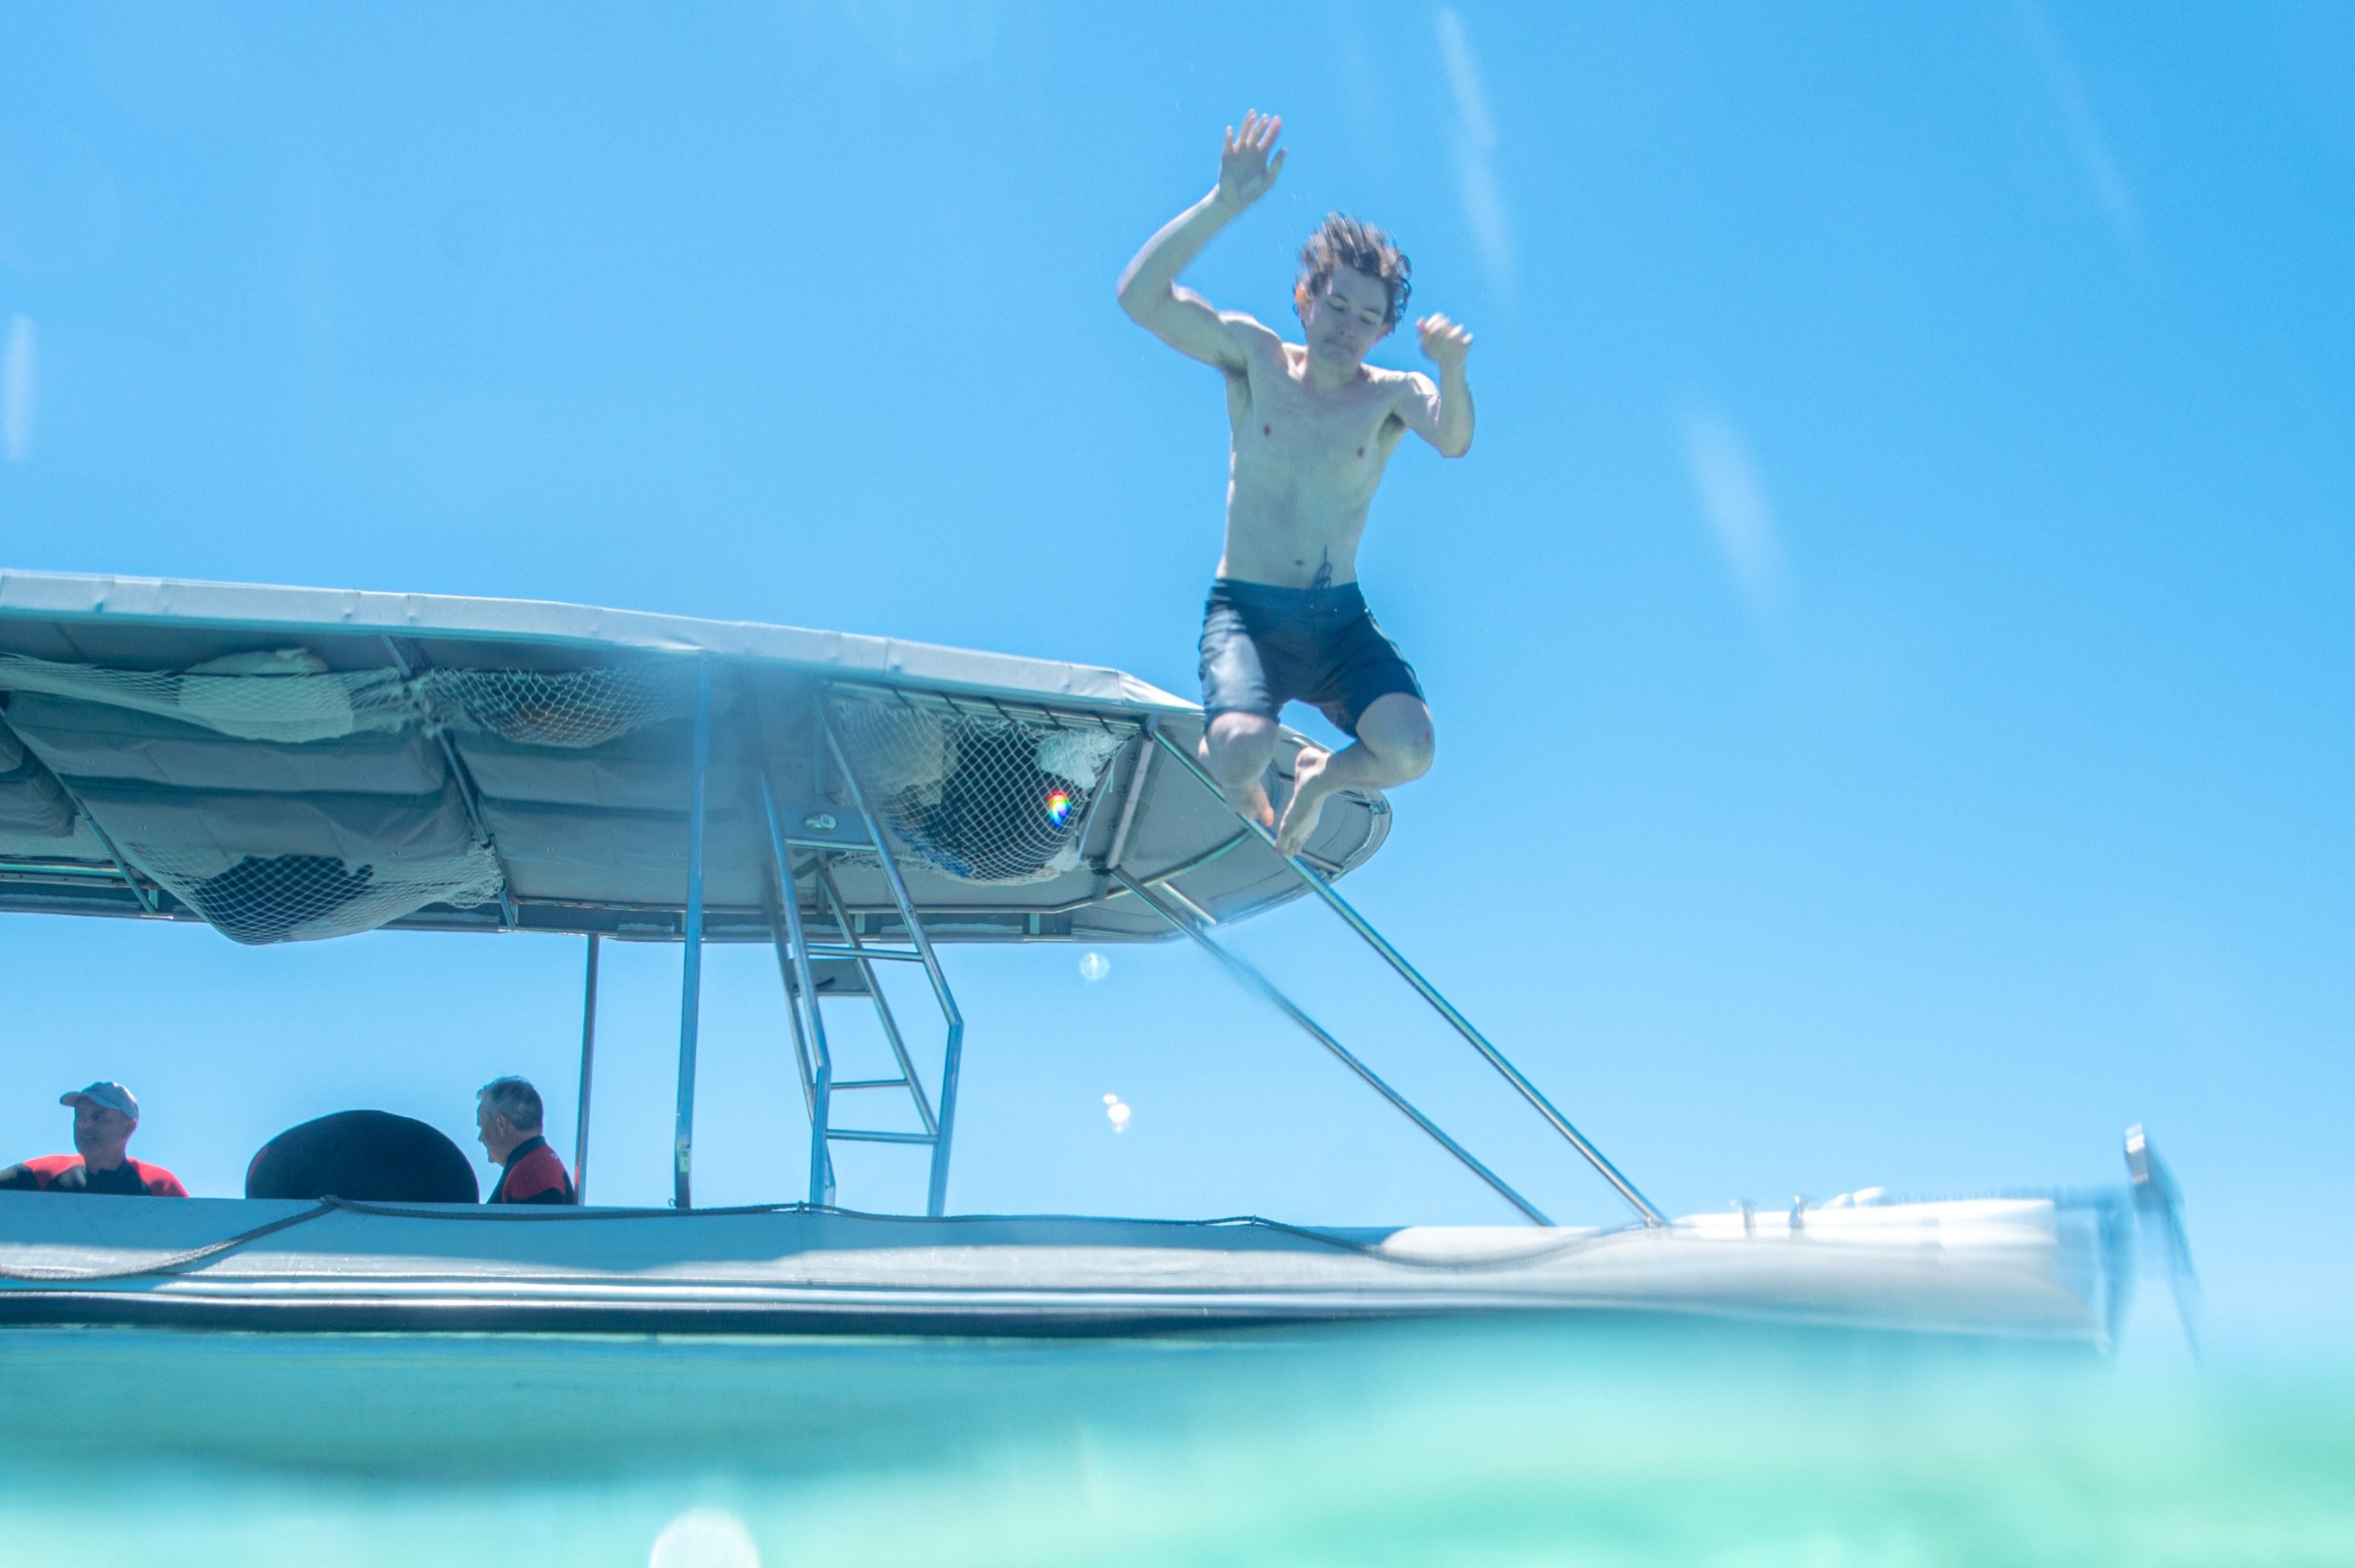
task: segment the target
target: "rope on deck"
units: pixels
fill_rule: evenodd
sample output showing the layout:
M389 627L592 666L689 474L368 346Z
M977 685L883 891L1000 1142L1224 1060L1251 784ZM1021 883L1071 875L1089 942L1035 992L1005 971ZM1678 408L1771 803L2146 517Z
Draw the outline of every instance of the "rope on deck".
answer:
M453 1221L526 1222L671 1220L683 1217L677 1210L613 1210L426 1208L350 1200L328 1195L310 1208L210 1243L135 1266L91 1270L0 1266L0 1282L37 1285L80 1285L171 1275L339 1210L369 1216ZM1252 1214L1196 1221L1126 1220L1123 1223L1187 1230L1233 1228L1272 1232L1408 1269L1466 1273L1521 1268L1614 1240L1618 1232L1576 1232L1547 1246L1518 1248L1494 1257L1420 1258L1387 1253L1380 1244ZM797 1202L694 1211L706 1217L798 1213L879 1221L914 1220L912 1216L881 1215ZM1007 1215L946 1216L948 1224L1002 1222Z
M341 1200L328 1196L310 1209L272 1221L222 1240L152 1263L131 1267L92 1270L0 1267L0 1280L36 1284L89 1284L171 1274L243 1246L262 1238L319 1218L345 1205Z

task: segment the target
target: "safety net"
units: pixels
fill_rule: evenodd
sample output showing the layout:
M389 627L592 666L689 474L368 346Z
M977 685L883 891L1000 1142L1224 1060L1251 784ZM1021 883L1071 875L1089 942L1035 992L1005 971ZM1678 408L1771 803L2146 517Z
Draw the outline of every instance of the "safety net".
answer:
M78 807L56 781L63 777L115 854L234 941L256 944L355 934L433 905L470 908L498 899L506 889L500 861L432 734L489 735L517 747L578 752L687 711L693 699L693 668L678 659L555 671L458 668L333 670L314 652L293 648L236 654L177 670L132 670L0 654L0 689L10 704L0 731L0 827L17 834L71 832Z
M399 670L384 669L336 672L306 650L292 649L228 656L182 671L142 671L51 662L16 655L0 655L0 688L43 693L169 718L241 739L299 743L336 738L358 731L399 729L420 717L417 701Z
M513 670L440 668L425 671L416 680L417 690L437 720L460 728L488 731L516 743L573 749L590 748L651 724L687 713L693 698L693 673L674 660L652 667L601 667L554 672Z
M377 928L434 903L462 908L486 903L498 896L503 878L495 855L482 845L469 845L453 854L424 860L375 862L303 853L241 857L223 866L218 857L141 844L125 853L144 870L232 941L250 945L353 934Z
M1005 884L1046 880L1076 868L1086 823L1119 751L1138 732L1135 724L984 701L862 687L839 687L835 691L830 711L848 761L876 807L919 860L946 874L967 881Z

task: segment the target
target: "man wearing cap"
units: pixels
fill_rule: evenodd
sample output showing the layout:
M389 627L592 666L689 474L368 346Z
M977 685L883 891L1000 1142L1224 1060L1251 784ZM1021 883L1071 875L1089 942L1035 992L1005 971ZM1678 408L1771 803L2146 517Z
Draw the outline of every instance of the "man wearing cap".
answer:
M74 1107L74 1142L79 1154L40 1157L0 1170L0 1189L186 1198L189 1193L169 1170L127 1157L126 1146L139 1121L136 1098L121 1083L102 1081L60 1096L60 1104Z
M491 1160L504 1167L486 1203L569 1205L578 1202L574 1189L561 1161L541 1135L544 1114L542 1100L532 1084L520 1077L501 1077L478 1091L478 1136Z

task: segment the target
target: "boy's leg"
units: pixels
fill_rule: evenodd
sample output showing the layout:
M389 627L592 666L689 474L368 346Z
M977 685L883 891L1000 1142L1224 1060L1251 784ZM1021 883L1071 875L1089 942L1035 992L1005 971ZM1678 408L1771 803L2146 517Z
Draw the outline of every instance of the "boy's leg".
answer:
M1355 743L1335 753L1305 747L1296 759L1294 790L1277 836L1281 853L1298 854L1315 828L1326 797L1339 788L1383 789L1421 777L1429 770L1433 757L1434 739L1429 709L1419 697L1393 691L1374 699L1358 719Z
M1281 696L1272 688L1270 669L1231 585L1215 582L1206 610L1200 642L1200 674L1207 722L1198 754L1234 810L1272 828L1275 821L1263 780L1280 733Z
M1232 809L1273 828L1275 817L1264 787L1264 773L1273 755L1279 733L1278 722L1257 713L1228 710L1213 716L1206 729L1199 753Z

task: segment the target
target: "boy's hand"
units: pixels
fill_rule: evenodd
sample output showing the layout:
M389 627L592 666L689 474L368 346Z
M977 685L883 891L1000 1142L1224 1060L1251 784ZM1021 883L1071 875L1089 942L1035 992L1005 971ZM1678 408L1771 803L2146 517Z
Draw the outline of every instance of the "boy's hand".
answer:
M1441 314L1434 313L1420 319L1417 324L1423 352L1445 370L1461 370L1474 339L1471 332Z
M1271 188L1283 165L1286 153L1275 150L1272 161L1269 155L1281 129L1281 117L1261 115L1255 110L1247 114L1240 134L1231 127L1226 131L1217 192L1223 200L1239 208L1256 201Z

